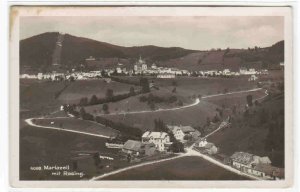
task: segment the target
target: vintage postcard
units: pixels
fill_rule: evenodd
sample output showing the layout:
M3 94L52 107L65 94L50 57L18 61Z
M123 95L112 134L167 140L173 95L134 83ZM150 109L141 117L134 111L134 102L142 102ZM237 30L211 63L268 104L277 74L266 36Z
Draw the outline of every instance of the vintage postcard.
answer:
M12 6L11 10L10 29L10 92L11 103L10 110L10 182L13 187L180 187L290 187L293 182L292 74L292 9L288 7L243 7L159 6L120 6L66 7Z

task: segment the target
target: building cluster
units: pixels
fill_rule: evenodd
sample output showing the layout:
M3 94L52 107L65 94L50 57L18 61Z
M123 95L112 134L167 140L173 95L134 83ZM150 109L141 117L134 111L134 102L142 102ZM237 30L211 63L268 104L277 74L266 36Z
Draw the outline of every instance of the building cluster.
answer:
M218 149L213 143L209 142L208 143L205 137L202 138L198 138L200 139L195 143L194 149L199 152L205 154L214 155L218 153Z
M185 126L179 125L181 126L173 125L167 125L167 127L173 134L176 140L180 141L180 142L184 143L188 140L191 139L195 140L199 138L197 137L200 137L201 133L193 128L194 127L189 126Z
M228 162L229 163L230 163L232 167L237 169L244 173L252 175L266 179L283 179L284 177L284 169L272 166L271 161L267 156L263 157L244 152L235 152L230 158Z
M253 68L248 68L242 67L238 70L240 71L231 71L230 69L216 70L197 71L194 72L194 74L201 76L233 76L248 75L253 76L261 74L264 75L268 74L268 70L264 69L260 70L257 70Z
M131 140L127 140L122 147L122 152L123 152L129 155L137 157L138 156L150 156L155 154L156 153L167 151L172 143L169 136L166 132L158 132L146 131L142 136L142 140L140 141Z
M138 61L134 64L134 69L133 74L138 75L142 75L140 74L147 75L156 75L158 79L159 78L175 78L176 75L185 75L189 76L191 73L187 70L181 70L176 68L158 67L154 62L149 68L148 66L144 60L140 57Z
M255 75L262 74L268 74L268 70L264 69L260 70L256 70L255 68L250 68L242 67L237 71L231 71L230 69L216 70L210 70L192 71L181 69L165 67L160 67L153 63L150 67L141 57L133 64L133 69L129 69L125 67L122 63L118 62L117 66L115 68L105 69L97 71L81 72L77 72L73 68L71 72L63 73L58 73L54 71L51 73L39 73L36 75L23 74L20 76L21 78L36 79L42 80L43 79L48 79L53 81L58 80L64 79L68 79L72 77L79 80L101 78L105 72L105 76L120 75L126 75L130 76L135 75L148 75L155 76L158 78L174 78L177 76L199 76L203 77L216 76L226 76L230 77L231 76L250 75L249 81L255 81L258 77ZM92 56L86 59L88 61L96 59Z

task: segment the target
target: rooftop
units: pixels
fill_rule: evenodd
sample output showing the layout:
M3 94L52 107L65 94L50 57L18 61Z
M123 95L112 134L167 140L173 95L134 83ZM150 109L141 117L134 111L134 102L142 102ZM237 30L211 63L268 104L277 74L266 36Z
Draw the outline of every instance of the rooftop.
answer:
M252 163L254 159L253 158L254 155L249 153L243 152L235 152L231 157L232 160L240 163L246 165L251 163L251 161Z
M127 140L129 141L126 141L123 147L124 149L128 150L135 151L139 152L140 151L143 144L139 141L131 140Z
M150 137L157 139L162 139L166 137L167 136L169 135L165 132L154 132L149 131L145 132L142 136L144 138L152 138Z

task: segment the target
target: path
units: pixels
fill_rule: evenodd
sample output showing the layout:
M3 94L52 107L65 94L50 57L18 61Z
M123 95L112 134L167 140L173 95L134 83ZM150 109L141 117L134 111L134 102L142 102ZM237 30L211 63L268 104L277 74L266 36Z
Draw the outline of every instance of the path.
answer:
M56 127L52 127L48 126L38 125L32 122L34 121L31 120L36 119L48 119L46 118L28 118L30 119L26 119L25 122L29 125L35 127L47 129L57 130L62 131L75 133L80 134L92 136L104 138L111 138L108 136L98 134L96 134L80 131L73 130L60 128ZM55 117L57 118L56 119L61 118L67 118L65 117ZM50 119L55 119L54 117Z
M200 153L192 149L193 145L191 147L187 148L187 153L181 154L177 156L165 159L158 160L150 162L140 163L142 164L135 165L117 170L95 177L94 177L90 180L98 180L108 176L116 174L132 169L148 165L150 165L162 162L180 158L186 156L198 156L212 163L237 174L246 176L252 179L260 179L250 175L248 175L239 171L212 158L206 155ZM26 123L32 126L41 128L58 130L63 131L76 133L80 134L93 136L105 138L110 138L107 136L103 135L95 134L79 131L65 129L54 127L53 127L38 125L32 122L33 119L47 119L44 117L40 118L30 118L25 120ZM164 111L177 110L186 108L194 106L199 104L200 103L200 99L196 99L196 101L192 104L180 107L168 109L162 109L154 111L140 111L128 112L112 114L108 114L111 115L125 114L144 113L153 112ZM251 92L260 90L263 88L257 88L255 89L248 90L233 92L231 92L223 94L218 94L206 96L201 97L203 98L208 98L226 95L234 94ZM215 133L224 127L219 126L219 128L215 130L206 136L207 137ZM65 117L56 117L59 118L67 118ZM267 96L267 92L264 93L266 93L265 98ZM50 119L54 119L56 118L52 118Z
M220 124L218 128L213 131L205 136L204 138L206 138L210 136L218 131L223 128L227 126L228 126L228 124L230 123L226 122L226 125L222 125L222 123ZM224 122L224 121L223 120L223 122Z
M252 175L249 175L234 168L228 165L226 165L216 160L209 156L196 151L191 148L188 148L187 151L187 155L190 156L197 156L202 158L216 165L229 171L237 174L240 175L247 177L251 179L258 180L263 180L260 178L256 177Z
M197 98L194 103L187 105L179 107L172 108L166 109L151 110L137 111L121 112L106 114L100 114L100 116L104 116L119 115L133 114L148 113L163 112L168 111L172 111L179 110L192 107L197 105L200 103L200 99L198 98ZM263 88L254 88L254 89L239 91L224 93L211 95L203 96L202 99L215 97L219 96L223 96L227 95L236 94L244 93L258 91L262 89Z
M101 175L96 177L94 177L91 179L92 181L101 179L105 177L113 175L126 171L136 168L144 166L156 164L162 162L180 158L187 156L197 156L202 158L220 167L237 174L248 177L248 178L256 180L261 180L260 178L250 175L244 173L240 171L222 163L216 160L209 156L198 152L193 149L193 148L195 144L194 144L187 148L186 149L186 153L181 154L175 157L148 162L143 163L124 168L107 173ZM206 137L210 136L220 130L221 129L225 127L223 126L219 126L218 128L209 134L204 137Z
M174 157L163 159L153 161L149 162L147 162L135 165L128 167L127 167L120 169L107 173L103 174L99 176L94 177L91 179L89 180L95 181L93 180L98 180L108 176L113 175L126 171L136 168L148 165L150 165L163 162L172 160L180 158L186 156L186 154L181 154L179 155Z

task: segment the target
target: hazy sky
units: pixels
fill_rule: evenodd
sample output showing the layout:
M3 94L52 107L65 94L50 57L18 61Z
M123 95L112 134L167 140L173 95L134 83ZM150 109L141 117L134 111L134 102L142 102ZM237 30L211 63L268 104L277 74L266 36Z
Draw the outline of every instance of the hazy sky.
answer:
M221 17L204 17L200 16L194 17L187 16L171 17L142 17L130 16L131 17L108 16L96 17L22 17L20 25L20 35L21 39L27 38L45 32L62 32L77 36L85 37L100 41L123 46L132 46L153 45L165 47L181 47L189 49L204 50L212 48L244 48L256 46L262 47L271 45L283 39L284 35L284 17L263 16L241 17L231 17L227 16Z

